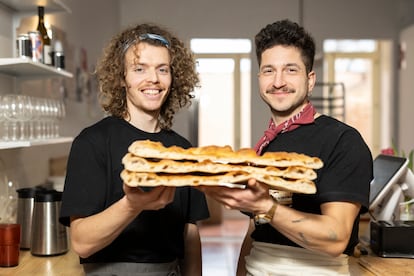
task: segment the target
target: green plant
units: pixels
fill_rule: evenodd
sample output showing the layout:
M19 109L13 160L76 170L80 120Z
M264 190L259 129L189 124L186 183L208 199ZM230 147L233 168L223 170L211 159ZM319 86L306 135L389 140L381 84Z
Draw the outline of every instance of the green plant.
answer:
M400 150L396 147L394 141L393 144L392 148L395 156L400 156L408 159L409 160L408 167L411 170L413 170L413 160L414 152L413 148L407 155L406 152L404 150Z

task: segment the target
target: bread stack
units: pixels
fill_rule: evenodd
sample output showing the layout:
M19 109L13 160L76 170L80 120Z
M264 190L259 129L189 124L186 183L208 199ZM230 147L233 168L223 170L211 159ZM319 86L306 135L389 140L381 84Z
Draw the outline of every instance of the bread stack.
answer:
M123 158L124 169L121 174L123 181L130 186L197 186L201 185L222 186L242 188L248 179L253 178L269 185L274 189L298 193L311 194L317 192L313 180L317 178L315 170L323 166L322 161L318 158L296 153L280 152L268 152L261 156L256 155L255 151L251 149L242 149L235 151L229 146L214 146L194 147L186 149L177 146L165 147L159 142L147 140L140 140L132 143L128 149L128 153Z

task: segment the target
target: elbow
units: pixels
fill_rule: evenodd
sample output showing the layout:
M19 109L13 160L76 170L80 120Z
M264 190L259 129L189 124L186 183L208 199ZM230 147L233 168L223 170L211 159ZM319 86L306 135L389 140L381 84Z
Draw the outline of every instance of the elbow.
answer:
M331 257L338 257L342 254L343 254L346 248L347 244L347 242L338 242L336 243L331 245L327 247L323 252Z
M94 252L89 248L83 244L82 243L78 243L72 240L71 243L71 247L74 252L80 257L83 258L87 258L91 256Z
M343 255L343 251L335 251L331 250L326 253L331 257L336 258L334 257L339 257L342 253Z

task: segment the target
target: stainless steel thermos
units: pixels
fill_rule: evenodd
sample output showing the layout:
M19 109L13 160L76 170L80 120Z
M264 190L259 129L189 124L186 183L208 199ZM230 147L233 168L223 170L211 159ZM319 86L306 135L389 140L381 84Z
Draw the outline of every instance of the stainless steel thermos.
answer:
M34 202L32 222L31 239L31 243L30 250L33 255L44 256L57 255L65 253L68 251L68 237L66 227L59 222L59 215L61 206L62 192L54 190L49 190L45 191L39 191L35 193Z
M37 188L21 188L16 191L18 195L17 206L17 223L21 225L21 234L20 249L30 249L31 241L32 218L34 203L34 198Z

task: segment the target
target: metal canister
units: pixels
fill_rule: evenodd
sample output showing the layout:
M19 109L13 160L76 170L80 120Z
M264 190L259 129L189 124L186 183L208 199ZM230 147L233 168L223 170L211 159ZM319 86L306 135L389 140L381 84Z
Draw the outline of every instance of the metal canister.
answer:
M28 33L31 41L31 48L32 56L32 60L38 62L43 62L43 42L39 31L32 31Z
M28 34L20 34L17 38L16 42L17 50L17 57L24 58L32 58L31 42L30 38Z
M31 241L32 219L33 210L34 206L34 199L37 189L38 188L21 188L16 191L18 195L17 208L17 223L21 225L21 234L20 249L30 249Z
M63 52L59 51L58 52L54 52L53 65L58 69L65 69L65 57Z
M62 193L54 190L48 190L50 191L37 192L34 199L34 204L32 221L31 242L30 248L32 255L39 256L43 256L63 254L67 252L69 247L68 244L68 235L66 227L59 222L59 217L62 197Z

